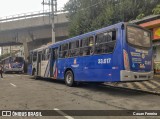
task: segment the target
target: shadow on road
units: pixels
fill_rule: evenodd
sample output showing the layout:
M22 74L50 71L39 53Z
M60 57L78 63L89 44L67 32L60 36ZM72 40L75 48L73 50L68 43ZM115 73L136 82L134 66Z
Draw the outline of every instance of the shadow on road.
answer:
M59 85L66 86L66 88L64 88L70 90L70 88L73 88L73 90L76 89L84 89L92 92L101 93L106 93L111 95L120 96L139 96L150 95L147 93L134 90L127 89L123 88L119 88L105 85L104 84L94 83L76 83L78 84L73 87L67 87L64 82L63 80L57 80L46 78L38 78L35 80L40 81L41 81L53 83ZM30 78L33 79L35 78Z

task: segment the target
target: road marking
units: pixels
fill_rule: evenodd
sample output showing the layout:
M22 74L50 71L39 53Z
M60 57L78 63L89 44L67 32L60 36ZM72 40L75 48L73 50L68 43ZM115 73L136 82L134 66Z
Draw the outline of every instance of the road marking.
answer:
M17 87L15 84L11 83L9 84L13 86L13 87Z
M147 86L146 88L142 83L138 82L134 82L136 86L137 85L140 89L144 89L147 90Z
M154 80L149 80L152 82L158 85L159 87L160 85L160 83Z
M122 83L120 83L116 86L123 87L124 87Z
M133 83L128 82L130 83L126 83L126 84L129 88L134 89L135 87L131 84Z
M152 84L147 81L142 82L147 85L153 89L157 87L156 86Z
M58 112L60 114L64 116L65 118L70 119L75 119L73 117L69 116L65 113L59 109L58 108L54 108L54 110Z

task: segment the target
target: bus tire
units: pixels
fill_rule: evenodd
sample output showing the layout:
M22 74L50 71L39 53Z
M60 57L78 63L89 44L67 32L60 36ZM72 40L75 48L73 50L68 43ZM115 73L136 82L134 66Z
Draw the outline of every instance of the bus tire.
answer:
M72 71L70 70L68 70L65 74L65 83L67 86L72 87L74 86L74 76Z

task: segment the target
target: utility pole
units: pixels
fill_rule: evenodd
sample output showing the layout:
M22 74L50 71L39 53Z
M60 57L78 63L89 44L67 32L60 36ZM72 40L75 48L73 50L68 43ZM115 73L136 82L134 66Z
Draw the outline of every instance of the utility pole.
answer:
M46 0L48 1L44 0L43 0L42 4L44 5L48 5L50 9L51 6L51 14L52 28L52 43L55 43L55 27L54 18L55 14L57 11L57 0Z

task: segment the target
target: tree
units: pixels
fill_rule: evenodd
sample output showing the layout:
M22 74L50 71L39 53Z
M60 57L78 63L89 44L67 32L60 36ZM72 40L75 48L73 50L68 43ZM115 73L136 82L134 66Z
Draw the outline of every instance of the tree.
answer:
M145 15L142 13L140 14L135 18L138 19L142 19Z
M158 4L152 11L154 15L156 15L160 14L160 4Z
M156 7L157 4L160 4L160 0L69 0L69 1L65 6L65 10L67 10L69 11L68 18L70 20L69 31L71 37L74 36L88 32L96 29L120 22L122 21L127 22L131 20L133 20L137 18L141 18L148 15L152 14L152 9L155 13L159 13L158 9L159 11L160 6L158 6Z

